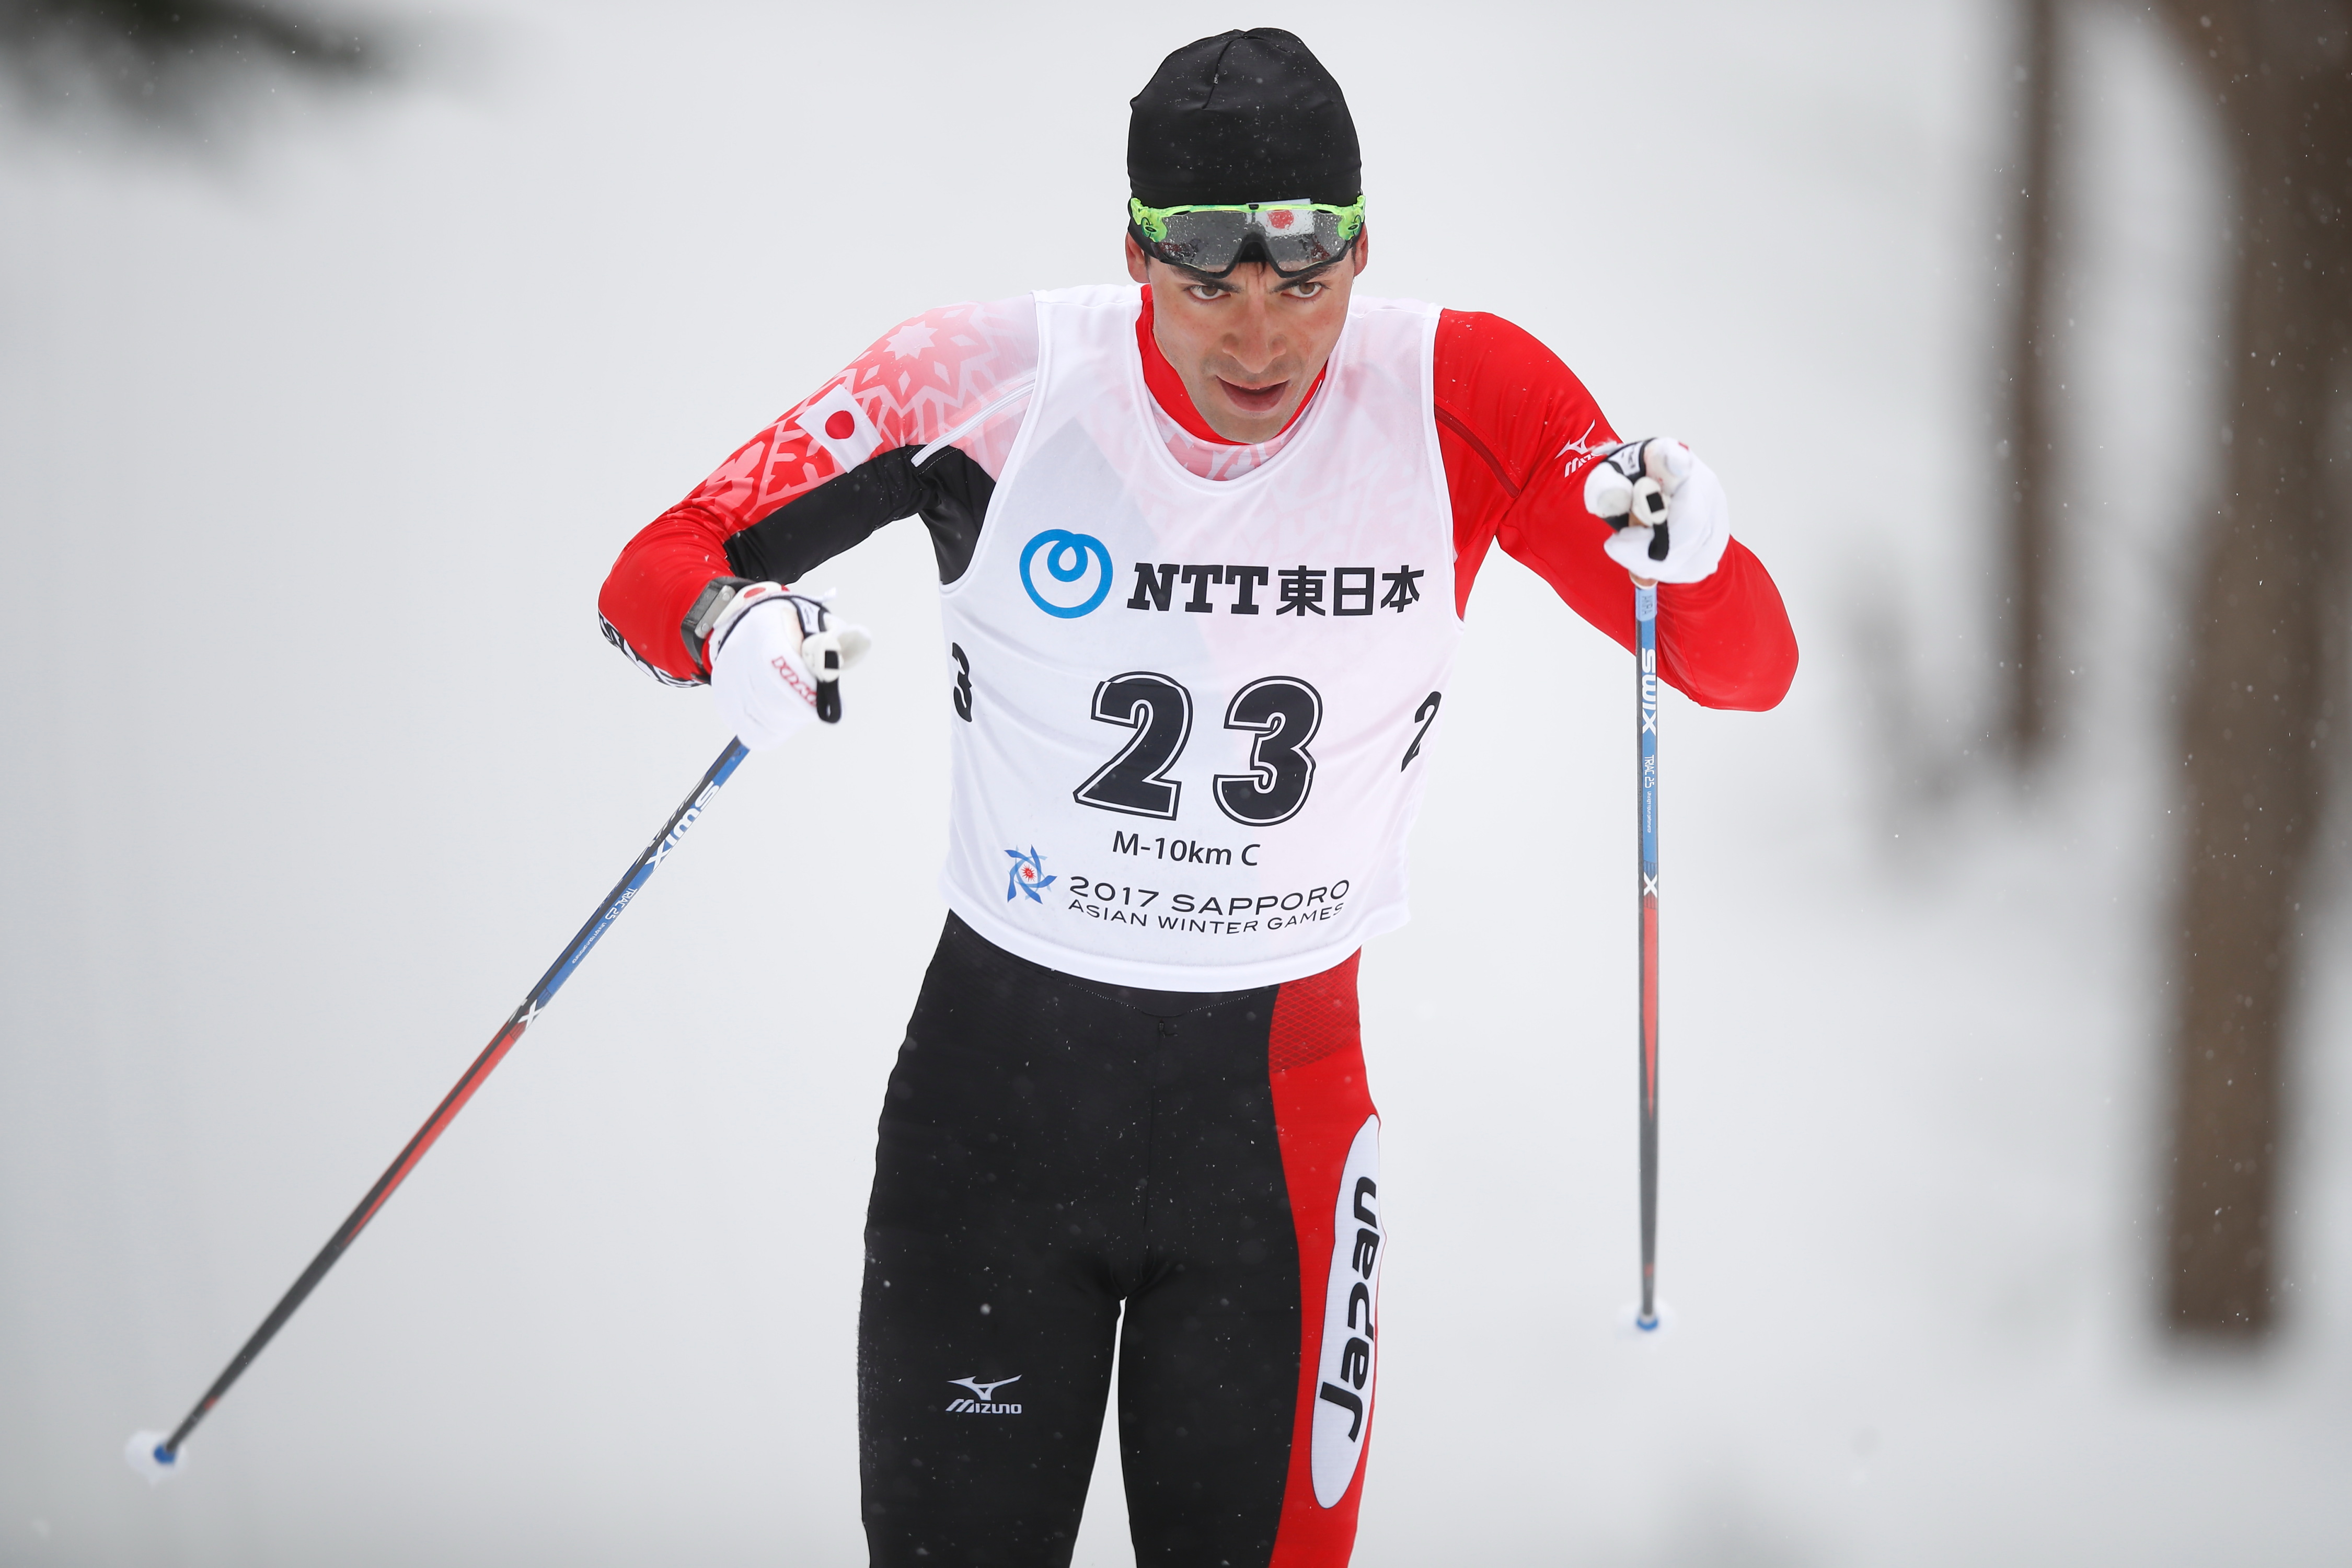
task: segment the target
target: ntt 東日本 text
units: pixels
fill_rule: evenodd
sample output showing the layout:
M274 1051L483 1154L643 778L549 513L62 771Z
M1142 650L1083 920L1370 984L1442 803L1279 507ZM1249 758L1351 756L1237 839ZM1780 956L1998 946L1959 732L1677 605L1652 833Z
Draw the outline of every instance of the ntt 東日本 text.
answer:
M1403 565L1391 572L1367 566L1314 568L1304 565L1280 569L1254 565L1138 562L1134 591L1126 605L1130 610L1211 614L1221 606L1210 597L1213 587L1229 589L1222 606L1229 614L1255 616L1268 608L1259 595L1271 585L1276 595L1274 615L1370 616L1380 607L1402 612L1423 597L1417 583L1426 571Z

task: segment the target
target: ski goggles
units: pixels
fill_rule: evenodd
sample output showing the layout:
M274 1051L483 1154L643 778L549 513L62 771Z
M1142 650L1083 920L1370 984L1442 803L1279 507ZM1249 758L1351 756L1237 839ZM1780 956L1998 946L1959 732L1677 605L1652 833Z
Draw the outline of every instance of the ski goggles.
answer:
M1139 199L1129 199L1130 232L1146 253L1163 262L1208 277L1223 277L1255 252L1283 278L1294 278L1338 260L1354 242L1363 226L1364 201L1361 196L1345 207L1302 200L1213 205L1145 206Z

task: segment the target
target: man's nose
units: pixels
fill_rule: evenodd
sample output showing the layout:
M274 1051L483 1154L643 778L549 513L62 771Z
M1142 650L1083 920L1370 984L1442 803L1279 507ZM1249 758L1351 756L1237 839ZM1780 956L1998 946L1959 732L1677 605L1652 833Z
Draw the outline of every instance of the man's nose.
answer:
M1255 378L1269 369L1285 346L1272 314L1268 295L1253 292L1243 295L1242 309L1228 336L1226 349L1245 374Z

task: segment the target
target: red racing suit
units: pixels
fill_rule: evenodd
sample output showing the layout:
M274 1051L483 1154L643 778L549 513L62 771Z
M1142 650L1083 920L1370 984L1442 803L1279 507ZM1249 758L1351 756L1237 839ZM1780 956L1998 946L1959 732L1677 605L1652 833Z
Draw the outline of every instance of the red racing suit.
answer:
M1320 974L1243 990L1158 992L1101 983L1016 957L950 915L898 1055L878 1130L859 1329L860 1495L876 1568L1066 1564L1079 1523L1118 1349L1121 1446L1137 1562L1155 1567L1342 1568L1352 1549L1374 1406L1379 1272L1386 1250L1375 1110L1364 1075L1353 955ZM606 635L661 679L688 685L709 676L687 621L715 578L791 579L898 517L924 517L947 582L968 565L1037 370L1035 310L1027 300L944 308L906 322L752 440L627 544L600 597ZM1538 572L1581 616L1631 648L1633 595L1581 500L1583 470L1617 439L1583 384L1534 338L1495 316L1443 312L1433 342L1434 416L1453 519L1457 614L1492 543ZM1735 541L1706 581L1660 588L1658 641L1664 678L1702 705L1769 709L1791 682L1797 648L1777 591L1759 562ZM1160 435L1178 462L1210 479L1250 471L1289 439L1238 447L1209 430L1155 342L1147 291L1135 342ZM1327 1447L1348 1461L1326 1475Z

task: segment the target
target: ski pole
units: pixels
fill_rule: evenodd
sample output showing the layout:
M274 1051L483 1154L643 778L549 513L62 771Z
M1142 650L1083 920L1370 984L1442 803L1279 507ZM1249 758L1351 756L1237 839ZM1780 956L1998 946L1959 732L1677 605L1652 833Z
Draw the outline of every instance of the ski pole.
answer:
M1642 1270L1640 1304L1633 1326L1643 1332L1655 1331L1661 1324L1654 1296L1658 1169L1659 924L1657 785L1658 698L1656 666L1656 586L1635 578L1638 791L1639 930L1639 1054L1640 1201Z
M620 916L748 753L740 740L730 740L692 791L478 1056L175 1429L168 1434L145 1430L133 1434L124 1451L132 1469L156 1483L173 1472L182 1445L296 1311Z
M1654 1288L1658 1169L1659 928L1657 786L1658 680L1656 648L1656 582L1633 574L1636 640L1638 947L1639 958L1638 1120L1642 1274L1639 1303L1631 1315L1631 1328L1642 1333L1656 1332L1663 1324ZM1670 556L1669 486L1675 482L1674 455L1680 444L1654 438L1619 445L1587 472L1583 497L1587 509L1618 532L1638 523L1652 530L1645 559L1662 563Z

